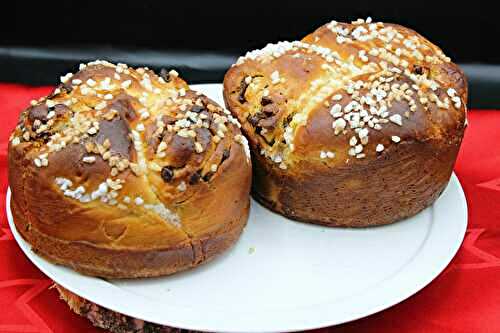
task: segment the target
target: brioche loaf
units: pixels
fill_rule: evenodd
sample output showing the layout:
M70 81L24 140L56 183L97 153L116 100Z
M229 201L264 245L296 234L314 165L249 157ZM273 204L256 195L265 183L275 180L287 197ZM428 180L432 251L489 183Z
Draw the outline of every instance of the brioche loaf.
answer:
M95 326L106 330L112 333L195 333L195 331L173 328L148 322L127 316L100 306L81 297L73 293L59 285L54 285L58 292L61 299L66 302L72 311L81 316L87 319Z
M254 173L252 191L255 198L270 209L293 219L331 226L361 227L388 224L417 213L434 202L449 181L466 125L467 84L463 72L436 46L414 31L401 26L360 19L349 24L331 21L299 41L270 44L260 50L249 52L230 68L224 78L224 97L227 107L242 124L242 130L249 140L253 158Z
M251 177L250 158L246 140L241 134L238 121L207 97L190 89L175 71L163 71L161 77L146 68L133 69L123 64L114 65L104 60L80 65L80 71L61 78L62 84L49 95L38 100L21 113L18 124L11 136L9 146L9 181L12 192L11 206L17 229L35 251L52 262L69 266L85 274L117 278L149 277L174 273L206 262L235 243L246 223L249 212L249 196Z

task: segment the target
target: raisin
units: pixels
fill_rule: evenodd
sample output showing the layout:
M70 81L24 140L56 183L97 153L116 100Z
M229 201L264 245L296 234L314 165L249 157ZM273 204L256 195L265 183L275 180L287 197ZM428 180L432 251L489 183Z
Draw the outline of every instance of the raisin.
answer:
M73 89L73 88L71 84L71 80L68 80L67 82L58 86L60 89L64 89L67 93L70 93ZM53 96L55 96L54 94Z
M166 182L170 182L172 179L174 175L174 174L173 170L169 167L165 166L166 167L163 167L161 171L161 175L162 179Z
M60 84L58 87L60 90L64 90L66 93L67 94L71 93L72 89L73 91L73 86L71 85Z
M207 182L208 182L213 174L212 172L208 172L207 175L206 173L204 177L203 175L203 180Z
M424 71L423 67L418 65L414 65L413 69L414 73L419 74L417 75L421 75L425 72Z
M162 68L160 72L160 76L162 77L165 82L170 82L171 78L169 72L170 71L168 71L164 68Z
M268 105L269 104L273 103L273 100L268 96L263 96L261 100L261 105L264 106Z
M283 127L288 127L293 118L293 114L292 116L291 114L287 116L283 121Z
M204 110L205 110L204 107L197 105L193 105L190 110L193 112L198 113L199 113Z
M222 156L221 163L222 165L222 162L226 160L230 155L230 150L228 149L224 149Z
M254 114L253 115L249 115L247 119L248 119L249 123L254 127L257 127L258 125L259 120L260 122L261 117L258 116L260 115Z
M240 91L239 95L238 100L241 104L246 103L245 93L248 87L248 85L245 80L246 79L243 79L240 84Z
M194 173L190 176L189 183L190 184L192 185L197 183L200 179L201 177L199 172L196 172Z

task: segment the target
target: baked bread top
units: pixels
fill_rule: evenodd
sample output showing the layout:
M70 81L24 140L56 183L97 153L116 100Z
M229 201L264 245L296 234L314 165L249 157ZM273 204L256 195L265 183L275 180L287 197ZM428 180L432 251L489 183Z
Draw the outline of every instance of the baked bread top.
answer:
M333 21L324 25L300 41L269 44L261 50L252 51L240 58L226 74L224 82L224 95L227 106L239 119L253 147L274 162L282 169L287 169L301 161L337 166L349 164L365 164L381 155L391 145L416 141L438 144L459 140L466 121L467 84L463 72L436 46L414 31L395 24L375 23L369 20L360 19L349 24Z
M222 232L248 207L248 185L233 186L239 182L249 182L251 171L247 144L239 129L240 125L229 113L205 96L190 89L174 70L157 75L147 68L134 69L122 64L115 65L105 61L97 61L81 65L79 72L61 77L62 84L48 96L32 102L30 107L21 113L19 122L10 139L9 152L11 161L10 175L13 197L29 216L30 223L35 224L38 230L53 237L70 241L82 241L113 249L149 249L168 248L189 243L191 239ZM211 195L216 189L234 197L234 204L220 205L220 195Z

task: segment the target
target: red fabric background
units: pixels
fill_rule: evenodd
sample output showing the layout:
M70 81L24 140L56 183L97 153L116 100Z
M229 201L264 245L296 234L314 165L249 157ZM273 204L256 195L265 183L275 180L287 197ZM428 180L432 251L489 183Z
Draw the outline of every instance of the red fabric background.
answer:
M483 111L469 111L469 124L455 170L465 191L469 209L468 228L464 243L449 267L433 282L413 297L387 310L357 321L331 328L315 331L348 333L369 332L500 332L500 111ZM33 99L48 93L50 88L36 88L0 83L0 113L2 118L0 125L0 332L103 332L93 327L84 319L72 313L63 301L59 301L56 290L48 288L52 282L28 261L15 242L8 226L5 211L5 192L7 188L7 143L10 132L16 123L18 114Z

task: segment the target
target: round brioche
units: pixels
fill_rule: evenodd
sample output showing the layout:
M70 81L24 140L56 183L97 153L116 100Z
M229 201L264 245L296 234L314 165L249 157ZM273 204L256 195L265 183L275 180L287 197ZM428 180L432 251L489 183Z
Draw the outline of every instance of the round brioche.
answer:
M316 30L301 41L270 44L263 49L246 53L224 76L224 96L226 105L242 124L243 131L249 140L253 157L254 171L252 191L255 198L270 209L293 219L331 226L361 227L388 224L417 213L434 202L444 189L450 177L466 125L467 84L463 72L436 46L412 30L393 24L377 23L360 19L349 24L332 21Z
M73 293L59 285L55 284L54 286L58 291L60 298L66 302L72 311L88 320L95 326L106 330L113 333L196 333L193 331L163 326L127 316L100 306L81 297Z
M164 72L160 78L147 68L132 69L123 64L115 65L102 60L80 66L80 72L61 77L62 84L50 95L32 103L20 116L20 120L10 139L9 149L9 181L12 192L11 206L17 230L35 251L52 262L68 266L85 274L113 278L147 277L170 274L196 266L211 259L235 243L246 223L249 212L249 197L251 177L250 158L245 138L241 135L238 122L228 112L203 95L191 90L175 71Z

